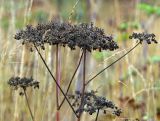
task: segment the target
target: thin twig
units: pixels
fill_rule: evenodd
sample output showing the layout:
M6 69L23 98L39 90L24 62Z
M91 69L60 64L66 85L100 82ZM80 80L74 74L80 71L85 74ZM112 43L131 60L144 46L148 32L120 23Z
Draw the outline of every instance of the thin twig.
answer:
M95 121L99 120L98 119L99 111L99 109L98 109Z
M35 44L34 42L34 46L40 57L47 69L54 81L60 90L63 95L67 101L72 110L78 119L78 116L75 111L70 102L68 99L60 86L57 82L51 71L48 66L41 54L38 49L36 45Z
M127 52L115 61L103 69L90 79L84 84L87 85L95 78L107 69L113 65L124 57L137 47L140 43L139 41L138 43Z
M34 117L29 104L28 97L26 93L26 90L24 89L23 88L25 97L27 104L27 106L29 110L32 120L33 121L34 121Z
M74 78L77 71L79 67L83 56L83 51L82 53L77 66L73 74L71 79L67 88L67 90L65 94L66 95L67 95L69 90ZM65 100L65 98L63 98L62 102L60 103L59 110L63 104Z

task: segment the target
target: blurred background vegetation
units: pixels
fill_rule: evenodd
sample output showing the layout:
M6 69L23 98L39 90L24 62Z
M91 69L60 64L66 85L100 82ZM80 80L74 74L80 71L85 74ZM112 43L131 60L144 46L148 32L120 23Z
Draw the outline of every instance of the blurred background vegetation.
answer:
M153 33L157 36L157 40L159 40L160 15L160 0L1 0L0 3L0 83L0 121L29 121L31 120L23 97L20 97L18 93L10 89L7 83L8 79L12 76L17 76L19 75L32 77L40 82L40 89L36 91L30 90L28 92L30 104L35 116L36 121L54 121L55 119L56 106L55 101L55 85L52 80L36 52L30 53L29 50L23 51L23 47L18 41L14 40L14 35L18 30L23 28L28 24L36 25L38 23L44 23L57 18L63 21L69 21L72 23L86 23L93 22L95 25L104 29L105 33L112 35L117 42L120 48L113 52L104 51L102 52L95 51L91 53L88 53L87 66L87 80L91 77L123 54L137 42L128 39L129 34L133 32L148 32ZM117 63L95 79L87 88L89 90L98 90L98 94L104 96L108 99L114 101L117 105L123 109L123 114L118 118L100 113L99 121L123 121L126 119L133 121L137 119L141 121L160 121L160 48L159 44L155 45L151 45L143 44L122 60ZM66 86L78 62L81 51L77 48L75 52L65 48L61 48L61 85L64 90L66 90ZM55 70L54 48L47 47L42 53L54 74ZM61 121L71 121L76 119L69 108L67 103L65 103L61 111ZM95 115L89 116L88 114L84 114L82 120L91 121L95 120ZM78 78L78 74L69 92L72 93L77 89L76 85Z

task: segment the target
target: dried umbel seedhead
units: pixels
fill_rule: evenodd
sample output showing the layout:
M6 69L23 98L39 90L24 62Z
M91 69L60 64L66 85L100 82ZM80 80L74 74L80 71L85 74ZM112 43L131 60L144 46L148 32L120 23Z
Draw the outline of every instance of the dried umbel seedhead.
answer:
M44 43L42 37L43 39L43 34L45 33L45 29L43 28L46 28L42 25L39 25L38 23L37 27L38 28L36 28L31 25L27 25L25 29L24 30L20 30L19 33L18 31L14 37L16 40L22 40L22 44L33 43L37 45L37 46L41 46L42 50L44 47Z
M35 80L32 79L34 78L30 78L22 77L24 78L16 77L11 77L8 82L8 83L13 89L18 90L16 89L21 88L25 90L29 87L33 87L35 90L35 88L39 88L39 82Z
M115 104L111 101L105 99L107 98L98 96L94 93L97 93L94 91L90 91L92 92L85 92L84 94L84 98L82 106L80 106L82 95L80 92L77 92L73 95L68 95L69 99L72 100L72 105L76 110L77 114L84 112L84 111L89 113L91 115L97 111L98 110L102 110L104 113L105 115L106 111L106 110L111 111L112 114L118 116L120 116L121 112L122 113L121 109L120 109L114 105Z
M156 37L155 34L151 33L153 34L145 33L134 33L128 37L131 39L135 39L139 40L142 45L142 42L146 41L149 45L150 44L153 42L157 44L159 42L154 38Z
M112 36L106 36L103 30L104 29L97 28L99 27L94 27L92 23L91 24L87 24L81 23L83 24L75 25L74 26L71 33L66 36L68 37L66 37L68 41L68 46L74 49L76 45L77 46L81 48L81 49L85 49L91 52L93 50L94 50L98 49L99 51L104 50L108 50L106 49L113 50L114 50L118 48L118 46L113 40Z
M103 29L97 28L99 27L94 27L92 23L90 24L83 24L85 23L75 25L68 23L62 23L58 21L51 21L51 22L44 24L38 24L38 25L34 27L28 24L24 30L22 30L15 35L15 39L24 41L22 42L23 44L28 43L33 43L38 46L41 46L43 50L44 48L44 44L47 43L50 45L59 45L66 46L66 45L72 49L73 51L76 47L76 46L82 49L85 49L89 51L98 49L99 51L104 50L110 50L110 51L114 50L118 48L118 45L113 40L112 36L106 36Z

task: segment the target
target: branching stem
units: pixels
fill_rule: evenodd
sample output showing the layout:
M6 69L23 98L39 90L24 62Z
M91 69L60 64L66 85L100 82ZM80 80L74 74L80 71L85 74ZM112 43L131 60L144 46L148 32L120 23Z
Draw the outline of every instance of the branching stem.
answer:
M67 90L65 94L66 95L67 95L69 90L74 78L77 71L79 67L83 56L83 51L82 53L77 66L73 74L71 79L67 88ZM65 100L65 98L63 98L62 102L60 103L59 110L63 104Z
M87 85L94 79L103 72L110 67L120 60L128 54L137 47L140 43L139 41L138 43L127 52L119 58L106 67L99 72L85 83L85 85Z
M40 57L47 69L53 79L57 86L60 90L63 95L67 101L72 110L78 119L78 116L75 111L70 102L63 91L59 84L57 82L51 71L48 66L41 54L36 45L34 43L34 46Z

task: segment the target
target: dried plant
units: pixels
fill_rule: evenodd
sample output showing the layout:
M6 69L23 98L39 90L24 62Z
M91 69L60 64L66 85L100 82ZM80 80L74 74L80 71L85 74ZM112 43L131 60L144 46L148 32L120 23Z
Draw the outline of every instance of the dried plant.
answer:
M128 38L138 40L138 43L127 52L115 61L108 66L103 69L90 79L87 82L85 78L86 55L86 51L92 52L92 50L97 50L101 51L104 50L108 50L112 51L119 48L116 42L114 41L112 36L109 36L105 35L104 30L100 28L93 26L93 23L89 24L84 23L75 25L74 24L66 23L62 23L58 21L52 21L45 24L38 24L38 25L34 27L31 25L27 25L25 29L21 30L17 33L16 34L14 38L18 40L22 40L22 44L26 44L29 43L33 44L33 45L40 56L48 71L52 77L56 84L58 89L60 90L64 97L64 98L61 104L57 106L58 111L59 110L63 103L65 99L66 99L79 121L81 116L82 112L87 112L91 115L96 112L97 112L96 121L100 110L103 110L106 114L106 110L110 109L112 113L113 114L119 117L122 112L121 109L120 109L114 105L112 101L106 100L106 98L102 97L96 95L94 91L88 92L85 91L85 87L95 78L107 69L117 62L123 58L133 50L140 44L141 44L145 41L149 44L153 43L158 43L156 39L154 34L142 33L134 33ZM56 45L56 47L58 48L59 45L64 47L67 46L72 50L76 49L76 47L79 47L83 52L83 59L84 63L83 68L83 87L81 92L77 92L73 95L67 95L69 89L72 82L74 76L79 66L79 64L78 65L75 71L67 89L67 93L64 93L56 79L53 75L50 69L46 63L39 50L38 47L41 47L41 49L45 50L45 44L48 44L52 46ZM67 98L72 99L72 105L68 99ZM25 89L26 89L26 87L20 86ZM15 86L16 88L19 87L19 86ZM58 49L57 49L57 53L58 53ZM30 49L33 50L33 48Z
M33 87L34 89L38 88L39 90L39 82L35 80L34 81L32 77L30 78L25 77L21 78L17 76L18 77L11 77L8 82L8 83L11 87L12 89L17 90L20 88L24 91L22 93L22 91L19 93L21 97L22 96L25 95L25 97L27 105L28 108L32 119L32 121L34 121L34 117L32 112L31 109L28 99L28 97L26 91L28 87Z
M84 54L84 61L85 63L86 54L86 50L90 52L93 50L97 50L98 49L99 51L104 50L108 50L112 51L118 48L118 45L113 40L112 36L106 36L103 30L97 27L94 27L92 23L90 24L85 24L73 25L69 23L61 23L58 21L52 21L46 24L38 24L38 25L34 27L31 25L27 25L25 29L24 30L20 30L15 36L14 38L18 40L22 40L22 44L26 44L29 43L33 44L35 48L40 56L42 60L52 77L56 84L58 89L60 89L60 90L69 104L71 106L70 103L64 93L57 81L51 72L49 68L41 54L38 49L37 46L40 46L43 50L45 49L44 44L55 45L61 45L65 47L66 45L72 49L70 50L74 50L76 47L76 46L82 49ZM82 92L84 93L85 89L85 77L84 79L83 90ZM83 101L83 93L82 95L82 99L81 104ZM73 111L74 113L73 107L71 107ZM32 47L31 50L33 50ZM85 66L84 69L85 71Z

